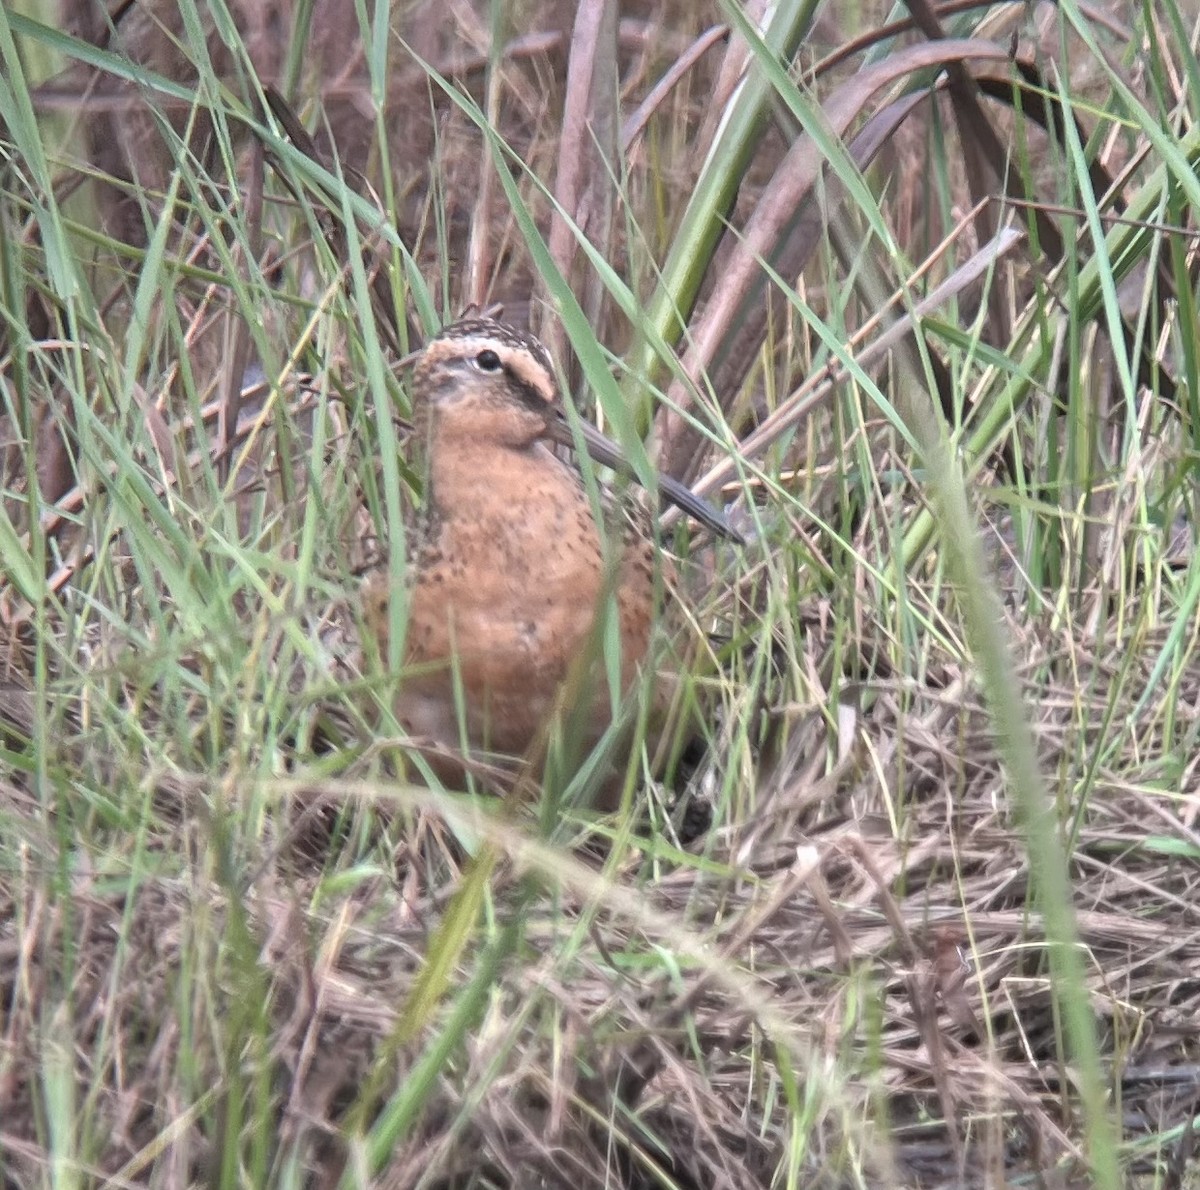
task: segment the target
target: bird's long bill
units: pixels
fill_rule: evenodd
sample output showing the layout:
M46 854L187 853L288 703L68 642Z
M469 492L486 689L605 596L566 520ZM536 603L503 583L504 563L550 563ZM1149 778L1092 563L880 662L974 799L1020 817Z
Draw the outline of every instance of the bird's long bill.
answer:
M722 513L682 484L668 476L658 476L658 488L661 496L717 535L742 544L744 539L728 522ZM638 477L618 446L587 422L581 419L580 428L587 451L592 460L637 481ZM549 425L547 434L553 441L574 449L576 444L572 429L565 416L559 413Z

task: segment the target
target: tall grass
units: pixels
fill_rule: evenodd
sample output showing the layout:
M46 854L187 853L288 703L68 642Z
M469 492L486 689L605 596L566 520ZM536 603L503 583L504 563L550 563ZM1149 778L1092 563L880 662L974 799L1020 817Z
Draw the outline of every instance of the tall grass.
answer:
M603 19L555 41L541 9L302 5L280 45L243 10L185 1L70 27L36 9L0 10L0 408L4 431L0 609L7 645L0 691L0 1167L13 1184L672 1185L952 1184L1079 1174L1102 1186L1177 1176L1193 1112L1143 1073L1188 1064L1194 994L1197 747L1196 366L1190 225L1196 203L1192 14L1172 3L1104 19L1075 5L880 14L810 3L666 9L649 21ZM420 474L400 356L464 306L496 301L555 341L580 414L601 420L647 484L667 468L728 505L751 544L709 546L667 516L657 531L681 559L683 616L708 643L684 677L706 747L658 781L637 731L622 814L600 820L584 806L600 760L509 803L443 787L408 747L390 711L399 656L352 667L359 572L382 564L402 583ZM120 167L96 148L113 109L133 150ZM617 135L623 114L648 97L658 106ZM692 839L685 819L701 805L712 825ZM588 136L561 135L563 113L579 115ZM354 58L330 50L353 30Z

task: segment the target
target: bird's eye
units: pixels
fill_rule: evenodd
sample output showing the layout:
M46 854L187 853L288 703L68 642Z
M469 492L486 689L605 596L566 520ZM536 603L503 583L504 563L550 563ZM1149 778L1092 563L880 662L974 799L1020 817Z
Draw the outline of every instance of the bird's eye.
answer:
M489 373L499 372L502 368L502 362L498 354L494 350L486 349L477 354L474 361L479 370Z

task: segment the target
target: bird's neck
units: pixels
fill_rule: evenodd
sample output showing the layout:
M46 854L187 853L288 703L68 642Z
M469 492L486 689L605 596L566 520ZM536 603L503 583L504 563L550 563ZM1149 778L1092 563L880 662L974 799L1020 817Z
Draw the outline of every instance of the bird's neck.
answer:
M508 446L487 442L471 441L432 445L428 457L428 482L426 497L429 510L439 522L458 520L475 522L492 517L504 519L520 515L521 507L535 499L546 469L562 467L562 463L539 441L520 446Z

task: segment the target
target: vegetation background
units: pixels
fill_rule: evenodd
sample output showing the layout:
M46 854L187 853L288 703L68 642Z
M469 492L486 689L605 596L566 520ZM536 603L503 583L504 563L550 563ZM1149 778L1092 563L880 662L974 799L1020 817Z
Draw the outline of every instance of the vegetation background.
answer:
M185 0L19 2L0 8L0 1161L5 1186L733 1187L1188 1184L1200 1093L1200 733L1197 289L1197 15L1192 4L779 3ZM753 538L743 550L664 530L686 564L690 613L715 643L695 686L707 709L705 746L651 781L635 748L625 813L601 820L585 810L586 772L529 807L411 783L386 711L396 675L345 672L360 568L380 558L403 572L405 518L418 495L399 359L447 318L492 303L548 340L581 409L723 504Z

